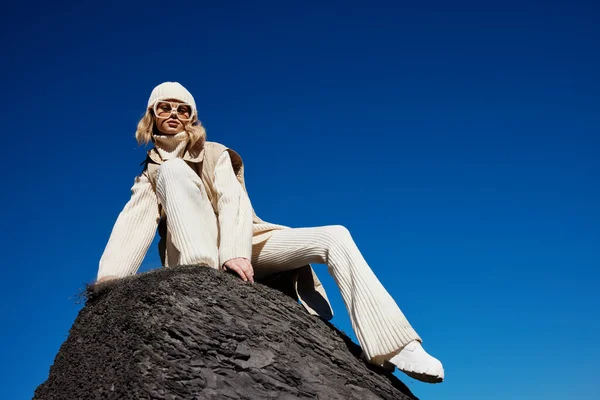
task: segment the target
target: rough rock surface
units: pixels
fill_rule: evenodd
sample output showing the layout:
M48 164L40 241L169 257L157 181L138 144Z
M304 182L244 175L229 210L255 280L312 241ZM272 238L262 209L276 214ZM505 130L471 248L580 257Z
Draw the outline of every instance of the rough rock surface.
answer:
M50 370L49 378L37 388L34 399L292 399L304 398L325 399L415 399L406 386L394 376L364 363L358 358L360 348L330 324L305 312L301 305L280 292L260 284L251 285L230 274L199 266L182 266L161 269L88 288L86 305L79 313L67 339L60 349Z

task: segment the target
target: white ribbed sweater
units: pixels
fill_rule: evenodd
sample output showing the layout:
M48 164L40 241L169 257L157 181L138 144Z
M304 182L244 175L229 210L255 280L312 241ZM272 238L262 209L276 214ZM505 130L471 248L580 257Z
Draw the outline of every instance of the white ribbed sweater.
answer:
M152 185L146 176L142 174L136 178L131 191L131 197L118 217L100 261L97 279L107 276L122 277L135 274L139 268L154 238L160 217L158 199ZM220 238L219 251L220 265L233 258L243 257L251 260L252 244L252 214L250 202L234 173L228 151L223 153L218 160L214 173L215 187L218 197L218 221ZM163 161L182 157L187 145L187 136L185 132L174 135L155 135L155 146Z

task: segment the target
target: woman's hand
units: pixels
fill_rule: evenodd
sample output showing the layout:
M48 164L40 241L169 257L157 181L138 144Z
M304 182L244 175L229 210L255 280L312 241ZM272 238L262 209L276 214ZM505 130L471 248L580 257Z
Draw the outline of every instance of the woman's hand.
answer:
M254 273L253 268L249 260L245 258L240 257L234 258L227 261L223 264L223 270L230 270L235 272L245 281L249 281L254 284Z
M109 275L101 278L96 281L95 284L112 280L119 279L119 277L110 275Z

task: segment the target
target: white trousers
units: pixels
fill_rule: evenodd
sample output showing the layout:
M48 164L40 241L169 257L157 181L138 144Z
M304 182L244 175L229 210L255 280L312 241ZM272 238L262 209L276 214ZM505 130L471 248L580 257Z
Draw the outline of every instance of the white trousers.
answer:
M218 251L218 221L201 179L182 159L176 158L165 162L159 167L156 183L156 192L159 202L162 206L167 217L167 224L168 236L167 247L168 265L178 265L203 264L219 268Z
M253 247L252 262L257 280L277 272L298 268L310 263L325 264L338 286L349 315L353 329L368 359L378 364L392 357L411 341L421 340L393 299L375 275L363 257L347 229L338 225L310 228L293 228L275 231L265 243ZM157 195L167 214L167 226L173 242L179 253L179 264L196 264L219 265L217 244L218 226L216 218L202 182L195 172L184 163L168 161L160 167L157 183Z
M257 280L272 273L301 267L309 263L325 264L338 286L350 318L353 329L367 357L378 364L398 353L405 345L414 340L421 340L393 299L375 275L363 257L347 229L339 225L306 228L297 228L275 231L264 246L253 246L252 264L254 266Z

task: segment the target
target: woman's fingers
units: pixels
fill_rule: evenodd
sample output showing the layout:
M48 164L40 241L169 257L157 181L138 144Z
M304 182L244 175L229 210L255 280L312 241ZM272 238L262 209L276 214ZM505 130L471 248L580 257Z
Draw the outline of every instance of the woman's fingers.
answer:
M243 272L245 276L245 279L243 278L245 281L249 281L254 284L253 273L253 269L250 262L249 261L245 259L241 259L238 264L238 265Z
M248 279L251 283L254 283L254 277L253 279L254 273L253 268L249 260L245 259L242 260L244 260L246 265L244 266L246 267L244 271Z
M228 261L224 264L225 269L231 270L238 274L244 281L249 281L255 283L253 278L254 274L252 266L249 260L242 258L236 258Z
M238 274L244 281L247 281L247 278L244 271L243 271L241 267L234 263L230 263L225 267L229 270L231 270Z

